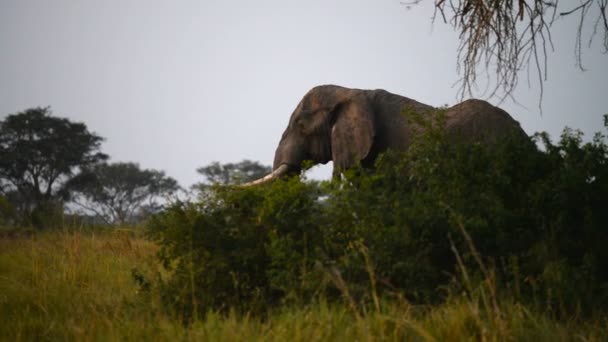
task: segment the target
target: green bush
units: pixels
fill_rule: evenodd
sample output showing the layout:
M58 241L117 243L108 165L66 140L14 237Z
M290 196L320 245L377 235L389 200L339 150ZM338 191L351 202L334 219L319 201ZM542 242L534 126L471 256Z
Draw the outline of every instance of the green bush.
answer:
M426 124L428 133L405 153L387 153L379 158L373 171L358 169L347 172L343 178L321 185L294 178L250 188L215 187L201 203L179 203L153 219L149 227L150 236L161 246L159 255L169 272L160 283L168 308L186 319L216 309L262 313L278 304L289 302L307 303L316 296L331 300L342 296L352 304L377 302L378 297L395 296L419 303L439 303L451 293L470 292L475 282L492 281L498 293L532 303L557 314L576 309L588 314L608 303L608 250L602 244L608 240L608 148L605 137L598 135L591 142L583 143L581 133L566 129L556 145L544 134L535 135L538 145L513 138L495 145L477 143L455 144L432 122Z
M196 204L177 204L154 218L149 225L149 235L161 245L159 256L166 268L172 272L170 279L163 284L166 300L175 311L186 318L211 309L224 310L233 309L260 312L288 297L298 297L309 290L307 281L318 255L316 249L322 236L319 232L318 218L320 208L315 196L317 192L314 184L303 183L294 178L286 181L278 181L265 186L247 188L215 187L213 193L203 202Z
M24 225L31 226L38 229L62 228L64 225L64 204L60 201L49 199L50 200L41 201L35 206L33 210L25 215L24 220Z
M332 185L329 214L338 235L348 235L350 240L361 240L373 260L375 276L388 288L399 289L405 297L415 302L430 303L442 300L446 294L445 287L454 277L456 262L450 243L450 235L469 266L476 267L458 229L458 222L471 234L481 255L494 258L516 254L528 249L535 238L535 232L526 228L526 215L518 215L517 210L529 210L525 207L517 207L522 203L519 191L527 188L529 180L522 177L528 172L516 166L536 165L540 156L532 144L511 137L498 145L489 146L479 143L455 143L445 136L445 132L432 122L427 122L427 135L416 141L406 153L388 152L379 158L374 171L354 170L347 173L346 182ZM349 262L351 275L360 282L367 278L368 268L363 262ZM353 257L361 259L362 254L355 250Z

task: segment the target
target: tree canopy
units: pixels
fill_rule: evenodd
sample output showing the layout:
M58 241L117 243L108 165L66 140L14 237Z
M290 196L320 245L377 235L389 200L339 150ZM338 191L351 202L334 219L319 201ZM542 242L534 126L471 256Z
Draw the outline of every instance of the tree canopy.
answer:
M176 180L165 175L164 172L150 169L141 169L137 163L103 163L94 165L86 169L81 178L74 179L73 186L75 190L75 195L72 201L87 210L94 213L108 223L115 223L122 224L135 221L149 213L158 211L162 207L163 201L177 192L180 188Z
M0 124L0 180L2 191L14 198L18 198L18 208L24 215L45 203L56 200L68 194L70 190L67 186L69 182L82 168L107 159L107 155L99 151L103 138L89 131L84 123L76 123L64 118L53 117L49 107L44 108L39 107L28 109L19 113L8 115Z
M237 163L220 164L219 162L214 162L206 166L198 168L197 172L203 176L204 176L206 184L219 184L223 185L247 182L260 178L273 171L272 168L268 166L263 165L258 162L249 160L244 160Z

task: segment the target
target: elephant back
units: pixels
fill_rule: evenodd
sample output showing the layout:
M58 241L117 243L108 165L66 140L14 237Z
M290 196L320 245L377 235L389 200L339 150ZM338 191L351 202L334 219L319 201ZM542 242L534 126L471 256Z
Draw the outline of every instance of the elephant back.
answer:
M446 114L447 118L446 127L449 136L456 138L472 139L476 141L485 142L496 142L508 136L514 136L517 138L529 138L523 130L518 122L505 111L485 101L476 99L470 99L448 108Z

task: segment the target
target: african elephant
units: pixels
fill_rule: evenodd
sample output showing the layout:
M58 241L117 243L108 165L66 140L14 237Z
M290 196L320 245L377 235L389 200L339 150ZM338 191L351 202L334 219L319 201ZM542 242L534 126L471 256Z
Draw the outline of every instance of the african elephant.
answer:
M300 172L302 161L311 160L316 164L334 161L334 176L358 163L365 167L373 166L374 161L379 154L389 149L405 151L416 137L420 130L410 123L403 113L405 108L422 114L435 110L435 108L408 98L393 94L383 90L367 90L353 89L332 85L322 85L314 88L305 95L294 111L276 149L272 173L247 185L258 184L291 172ZM486 141L495 141L508 134L516 134L528 138L519 123L503 110L484 101L472 99L455 105L446 110L446 130L448 135L452 132L460 132L459 136Z

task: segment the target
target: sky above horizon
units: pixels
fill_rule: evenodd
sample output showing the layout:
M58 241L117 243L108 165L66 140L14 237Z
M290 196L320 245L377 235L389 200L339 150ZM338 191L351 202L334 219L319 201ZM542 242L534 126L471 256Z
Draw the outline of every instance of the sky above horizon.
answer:
M457 103L456 57L458 37L451 27L439 21L432 25L432 1L426 1L409 9L398 0L233 1L67 0L1 0L0 10L0 118L35 106L51 106L54 115L85 123L90 130L106 138L101 148L112 160L138 162L141 167L163 170L185 187L202 180L195 170L214 161L225 163L251 159L271 166L276 146L294 108L309 89L319 84L333 84L362 89L380 88L435 106ZM540 88L533 75L529 86L524 75L515 94L518 103L508 100L499 105L520 122L526 132L548 131L555 140L565 126L582 130L589 139L595 131L604 131L602 115L608 112L608 55L600 53L599 40L589 49L583 49L584 73L576 67L574 51L577 17L559 19L552 29L555 50L548 55L548 79L544 86L543 113L538 108ZM330 178L331 165L313 169L311 178Z

